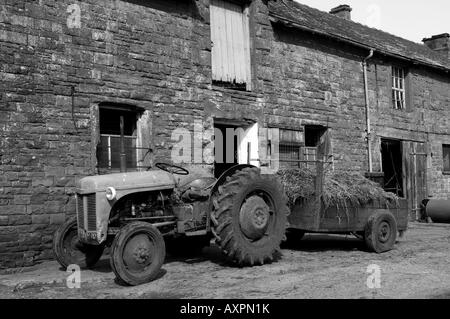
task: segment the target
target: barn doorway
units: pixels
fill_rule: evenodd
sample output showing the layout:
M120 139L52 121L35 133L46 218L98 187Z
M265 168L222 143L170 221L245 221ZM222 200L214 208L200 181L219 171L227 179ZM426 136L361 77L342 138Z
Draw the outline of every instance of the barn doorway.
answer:
M404 188L403 171L403 166L402 143L400 140L388 139L381 139L381 151L382 169L384 173L384 189L389 192L391 192L402 198L406 197L405 196Z
M214 149L214 174L217 179L221 174L238 163L238 136L234 133L238 126L234 126L229 124L215 123L214 127L215 129L214 142L215 140ZM234 132L231 135L230 132Z
M220 177L220 175L230 168L238 164L250 164L259 167L258 124L254 122L249 121L222 119L214 119L214 173L216 178Z

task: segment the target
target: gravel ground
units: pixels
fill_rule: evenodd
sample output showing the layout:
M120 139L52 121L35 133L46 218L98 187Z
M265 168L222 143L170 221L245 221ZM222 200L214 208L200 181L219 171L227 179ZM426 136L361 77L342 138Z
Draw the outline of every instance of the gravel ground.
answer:
M66 285L67 274L54 260L26 269L4 271L0 276L0 298L199 298L252 298L256 299L273 298L332 298L450 298L450 225L424 224L413 223L391 252L378 255L367 252L362 242L350 236L308 235L301 242L283 246L282 259L272 264L250 268L235 268L225 262L218 248L213 246L204 249L201 255L190 258L177 258L168 256L162 270L160 278L153 282L135 287L123 287L116 282L107 257L103 258L93 270L83 270L81 274L81 289L69 289ZM367 287L368 265L379 265L381 272L381 289L371 289Z

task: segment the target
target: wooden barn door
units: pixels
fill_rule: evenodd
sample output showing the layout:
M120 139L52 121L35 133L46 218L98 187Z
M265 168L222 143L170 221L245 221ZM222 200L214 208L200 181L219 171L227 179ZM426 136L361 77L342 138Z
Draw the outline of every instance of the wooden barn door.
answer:
M239 84L246 84L248 89L250 89L251 80L250 63L250 52L249 19L248 8L228 1L220 0L211 0L210 4L210 15L212 50L211 54L212 60L212 79L215 81Z
M405 193L408 200L408 206L410 213L410 219L415 220L419 217L420 209L420 204L427 196L427 183L426 185L427 177L427 148L425 143L407 141L403 142L404 169Z

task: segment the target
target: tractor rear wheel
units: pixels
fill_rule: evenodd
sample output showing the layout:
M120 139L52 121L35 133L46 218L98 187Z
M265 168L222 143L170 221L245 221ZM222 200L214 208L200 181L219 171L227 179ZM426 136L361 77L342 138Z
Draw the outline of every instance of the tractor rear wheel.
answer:
M364 238L367 246L370 250L377 253L381 253L386 252L392 249L396 241L397 231L397 226L395 218L391 213L376 213L369 217L365 230Z
M148 223L142 222L133 222L123 227L115 237L111 247L111 252L110 261L113 271L118 279L124 283L130 285L137 285L149 282L157 278L165 258L165 245L163 237L157 228Z
M216 238L216 242L231 261L243 266L251 266L273 260L274 256L280 249L280 244L284 238L287 224L288 209L282 186L275 176L261 175L259 168L244 168L226 179L224 183L213 196L213 208L211 219L213 226L213 233Z
M70 265L75 264L82 268L92 268L98 261L101 257L104 249L104 245L90 245L78 242L78 233L76 217L73 217L69 219L58 228L54 235L53 242L53 249L55 257L61 266L65 269Z

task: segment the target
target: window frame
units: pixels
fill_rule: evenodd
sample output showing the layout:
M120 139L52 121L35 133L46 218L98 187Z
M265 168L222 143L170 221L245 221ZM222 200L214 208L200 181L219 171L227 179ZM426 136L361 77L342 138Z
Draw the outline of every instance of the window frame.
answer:
M132 166L128 166L128 159L125 157L125 171L137 171L141 168L139 164L139 157L140 153L138 127L138 121L143 111L139 108L126 105L117 105L114 103L109 104L105 103L98 106L98 139L96 159L97 159L97 169L99 173L121 172L120 161L119 163L119 167L113 167L113 157L111 139L116 138L121 139L122 135L102 133L101 126L101 112L107 110L132 113L135 117L133 131L132 135L123 135L123 139L130 139L134 140L134 146L130 147L136 149L135 162ZM108 142L107 153L107 167L100 164L104 162L100 157L102 146L102 138L107 138ZM120 159L120 153L119 155L119 161ZM131 145L133 145L132 141ZM127 149L126 144L125 147Z
M406 110L408 107L408 90L409 82L408 76L409 72L407 68L396 65L391 66L391 81L392 103L393 109L398 110Z
M302 145L299 143L286 142L280 141L279 144L279 160L280 168L283 169L287 169L300 168L302 163ZM298 158L296 159L292 157L291 158L283 157L282 154L287 154L290 152L295 152L298 154ZM287 151L286 153L281 150L285 147Z
M299 129L285 128L279 128L278 159L280 168L285 169L292 169L301 168L304 163L305 163L304 158L304 134L303 130ZM289 158L282 156L282 154L288 154L290 151L291 155L294 151L298 154L298 158L293 157ZM288 151L283 153L283 149Z

